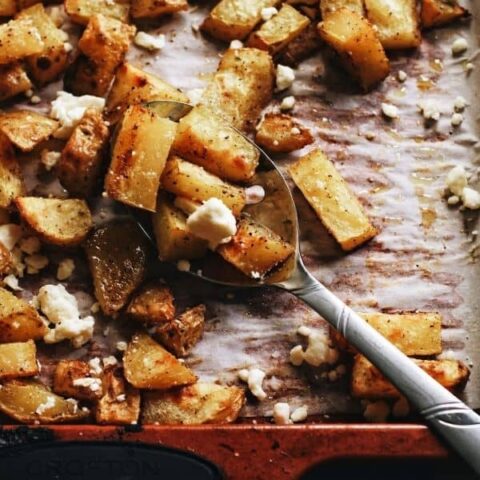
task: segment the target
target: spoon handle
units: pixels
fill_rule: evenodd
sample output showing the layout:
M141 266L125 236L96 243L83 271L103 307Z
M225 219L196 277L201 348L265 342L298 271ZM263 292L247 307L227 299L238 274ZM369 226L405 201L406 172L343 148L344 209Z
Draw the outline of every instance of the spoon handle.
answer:
M431 425L473 468L480 475L480 416L426 373L319 282L300 264L301 269L297 271L296 282L283 286L314 309L375 365L401 392Z

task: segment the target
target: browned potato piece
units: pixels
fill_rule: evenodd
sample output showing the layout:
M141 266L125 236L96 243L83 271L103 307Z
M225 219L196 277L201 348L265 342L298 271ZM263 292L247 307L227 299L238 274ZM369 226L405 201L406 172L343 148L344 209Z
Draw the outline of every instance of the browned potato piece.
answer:
M212 10L201 26L203 31L220 40L229 41L236 39L244 39L254 28L261 19L261 12L263 8L272 7L278 4L280 0L221 0Z
M131 9L131 14L134 19L154 19L165 15L187 10L188 6L187 0L132 0Z
M99 399L103 396L102 380L91 375L90 371L90 367L87 362L79 360L60 360L57 364L54 374L53 385L53 391L58 394L82 400L94 401ZM76 384L75 380L82 382L82 380L86 380L84 385ZM85 383L89 381L92 382L90 386Z
M359 201L350 190L348 185L335 168L333 164L320 149L315 149L304 156L290 167L290 173L294 181L329 232L333 235L343 249L347 251L351 250L374 237L377 233L376 228L372 225Z
M17 297L4 288L0 288L0 343L11 342L25 342L29 340L38 340L43 338L48 331L48 328L36 310L24 300Z
M348 8L356 13L360 15L364 15L364 9L363 0L320 0L320 9L322 18L326 18L327 15L334 12L339 9L344 7Z
M156 213L153 215L152 220L157 246L159 258L163 261L174 261L184 259L190 259L199 258L205 255L207 251L207 242L192 235L188 230L186 223L187 218L183 212L177 208L176 209L165 196L160 195L158 200Z
M0 25L0 64L9 64L17 61L29 56L41 53L45 46L40 33L30 18L12 20L7 23Z
M256 31L251 34L247 42L247 46L267 51L273 55L278 53L282 50L308 26L310 22L309 18L303 15L294 8L287 4L284 4L277 14L267 21Z
M53 393L43 384L30 380L13 380L3 383L0 392L0 411L18 421L24 423L32 423L39 422L43 424L71 422L81 420L85 418L89 415L89 411L85 408L80 409L76 402L59 396Z
M8 65L0 65L0 101L2 101L15 96L32 88L32 84L23 67L20 63L13 63Z
M189 98L177 89L156 76L146 72L128 63L123 63L117 70L114 82L108 96L105 109L106 113L106 118L112 123L116 123L121 117L123 113L129 106L149 101L162 100L171 100L189 104Z
M352 383L351 385L352 393L355 397L366 398L395 398L400 396L400 392L383 376L379 370L364 357L360 355L356 355L352 373ZM470 375L469 369L461 362L456 360L423 360L411 359L420 367L444 387L450 390L458 390L464 387Z
M10 272L13 265L13 261L12 256L9 250L0 242L0 276L5 275L6 275ZM1 302L0 304L0 311L1 309ZM1 324L1 319L0 322Z
M116 200L135 207L155 212L160 178L164 168L172 145L174 141L177 128L177 124L169 119L161 117L150 108L135 104L127 109L116 137L112 152L112 160L105 181L105 188L109 196Z
M197 379L193 372L157 343L147 333L137 333L133 337L128 347L123 359L126 379L129 383L138 388L163 390L195 383Z
M427 28L444 25L452 22L460 18L466 17L470 15L469 11L458 4L456 0L422 0L421 7L421 23L423 27Z
M61 246L70 246L80 244L87 236L93 225L91 214L88 206L85 201L76 199L62 199L31 197L18 197L14 200L22 218L45 242Z
M148 245L143 234L135 223L131 221L112 222L97 228L87 241L85 249L94 285L95 296L105 314L112 315L126 305L131 294L137 289L144 279L146 269Z
M383 47L373 27L365 18L346 8L342 8L328 15L318 26L319 33L322 39L336 51L340 58L345 69L357 79L363 89L367 90L387 77L391 68Z
M225 205L231 209L234 214L238 216L244 207L246 202L246 195L244 189L225 182L216 176L209 173L202 167L186 161L173 154L168 160L162 175L161 182L162 188L179 196L190 198L195 201L200 203L214 197L222 200Z
M230 49L226 51L221 60L217 71L207 86L202 96L201 103L216 113L227 123L243 131L250 130L256 123L261 111L268 103L272 97L275 75L272 59L267 52L250 48L243 48L239 49Z
M177 357L185 357L202 336L204 328L205 305L199 305L186 311L173 321L158 327L155 332L162 344Z
M17 4L16 0L0 0L0 16L3 17L9 17L14 16L17 10Z
M65 10L73 22L83 25L87 25L90 18L99 14L116 19L127 24L129 18L130 0L65 0L64 3Z
M95 416L97 423L102 424L127 425L137 423L140 413L140 403L141 399L139 391L126 383L122 371L119 367L106 371L103 378L105 394L98 402L95 407Z
M280 55L279 59L279 63L285 65L297 65L303 60L307 58L319 49L322 43L317 30L317 25L311 22L298 36L287 45Z
M222 178L233 181L246 181L253 177L259 160L259 151L240 134L230 127L219 117L203 106L198 105L179 121L176 137L172 149L182 157L205 168L212 173Z
M249 277L258 279L263 277L276 266L282 263L294 252L294 248L274 232L265 226L255 222L248 218L244 218L237 224L237 232L230 242L219 246L216 251L226 260Z
M21 377L27 377L37 375L39 372L36 356L36 346L33 340L29 340L25 342L6 343L0 345L0 379L7 379Z
M256 139L256 143L261 146L272 152L291 152L302 148L307 145L311 144L314 140L309 130L293 119L291 116L283 114L267 113L257 128Z
M20 110L0 114L0 129L9 139L12 143L21 150L27 152L32 150L42 142L46 140L57 130L59 123L55 120L35 112L28 110Z
M241 409L245 402L245 396L243 390L234 386L225 386L200 382L183 388L166 392L145 392L142 414L142 423L147 424L164 424L171 425L182 424L189 425L214 423L219 424L232 423L237 419Z
M5 208L9 207L13 200L19 196L22 195L25 189L20 167L15 156L12 144L6 136L2 133L0 133L0 207Z
M158 281L146 285L137 292L132 299L126 311L133 319L150 324L155 324L169 322L173 320L175 316L175 308L173 295L169 287L162 282Z

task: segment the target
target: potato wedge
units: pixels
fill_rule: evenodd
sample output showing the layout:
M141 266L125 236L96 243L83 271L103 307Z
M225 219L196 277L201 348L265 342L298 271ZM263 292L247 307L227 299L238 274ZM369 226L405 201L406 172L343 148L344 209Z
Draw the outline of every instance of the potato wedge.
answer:
M86 243L85 249L89 266L93 279L95 296L103 312L107 315L112 315L124 307L127 303L131 294L139 287L143 280L146 272L148 245L143 234L135 223L131 221L119 221L109 223L97 228L89 238Z
M0 344L0 379L8 379L22 377L27 377L37 375L39 372L36 355L36 346L33 340L29 340L25 342L19 342Z
M196 202L201 203L213 197L218 198L238 216L245 206L246 200L246 195L244 189L228 183L215 176L208 172L202 167L186 161L175 155L169 158L167 162L161 178L161 182L162 188L178 196L190 198Z
M274 232L265 226L258 223L248 218L242 218L237 225L237 232L230 242L221 245L217 248L217 252L227 261L248 276L252 278L262 278L275 267L282 263L294 252L294 248Z
M24 300L20 299L4 288L0 288L0 343L25 342L29 340L38 340L43 338L48 331L48 327L34 308Z
M0 133L0 208L5 208L9 207L13 200L24 193L25 189L20 167L15 156L12 144L6 136L2 133Z
M388 76L390 69L390 64L383 47L374 28L366 19L347 8L342 8L328 15L318 26L320 36L328 45L334 49L339 56L345 69L356 79L364 90L370 89Z
M364 0L367 19L376 27L376 32L379 39L385 49L398 49L415 48L419 46L421 42L421 37L416 7L417 4L416 0L399 0L392 2L389 0Z
M456 0L422 0L421 5L421 23L424 28L428 28L432 27L445 25L463 17L468 17L470 14L467 9L458 4Z
M173 150L182 157L203 167L210 172L224 179L234 181L247 181L254 176L259 159L259 151L242 136L232 128L225 124L221 118L214 114L206 107L198 105L179 121L177 132L173 146Z
M133 337L126 351L123 359L125 372L125 377L129 383L138 388L163 390L195 383L197 378L192 371L180 362L172 355L156 342L146 333L137 333Z
M217 71L207 86L202 96L201 103L221 117L225 122L243 131L250 131L256 123L261 111L268 103L272 97L275 75L272 59L268 53L257 49L247 48L227 50L220 61Z
M72 21L81 25L87 25L91 17L99 14L116 19L124 23L128 23L129 18L130 0L65 0L64 3L65 11Z
M105 181L105 189L110 197L123 203L153 212L156 210L157 194L160 183L160 178L164 168L172 145L174 141L177 128L177 124L167 118L162 118L150 108L139 105L135 105L128 108L125 114L115 140L112 152L112 160Z
M93 225L92 217L88 206L85 201L76 199L62 199L31 197L17 197L15 202L21 217L45 242L61 246L70 246L80 244L87 236Z
M144 396L144 403L142 413L142 424L163 424L172 425L181 424L190 425L214 423L219 424L231 423L236 420L245 402L245 395L242 389L234 386L225 386L200 382L193 385L167 392L146 392Z
M60 360L57 364L54 374L53 383L53 391L58 394L82 400L93 401L100 399L103 395L102 380L91 375L90 367L87 362L79 360ZM81 381L85 380L93 382L88 385Z
M383 376L379 370L364 357L360 355L356 355L352 372L352 379L351 388L353 396L361 398L396 398L400 396L400 392ZM461 362L456 360L421 360L413 359L415 363L444 387L450 390L458 390L464 387L470 375L469 369Z
M190 351L203 335L205 312L206 309L204 305L199 305L195 307L188 309L176 319L168 323L159 326L155 331L155 335L157 336L164 347L178 357L186 357Z
M345 251L351 250L374 237L377 233L376 229L371 223L364 211L363 207L351 191L346 183L330 161L320 149L316 149L304 156L290 167L289 171L295 183L315 211L321 221Z
M356 13L360 15L364 15L364 7L363 0L320 0L320 7L321 15L323 19L328 15L343 7L348 8Z
M150 19L155 19L160 17L166 15L186 10L188 9L188 5L187 0L132 0L131 5L131 14L133 18L137 20Z
M30 18L12 20L7 23L0 25L0 65L9 64L18 61L27 57L41 53L45 46L40 33Z
M80 409L77 403L71 399L65 399L53 393L43 384L30 380L12 380L2 384L0 391L0 411L12 418L23 423L34 423L39 422L43 424L60 423L78 421L86 418L89 414L88 409L84 408Z
M16 0L0 0L0 17L10 17L14 15L17 11L17 4Z
M32 88L32 84L23 66L19 63L13 63L6 65L0 65L0 101L8 99L26 91Z
M4 133L14 145L23 151L28 152L32 150L41 143L49 138L59 127L59 123L55 120L35 112L28 110L19 110L0 114L0 131Z

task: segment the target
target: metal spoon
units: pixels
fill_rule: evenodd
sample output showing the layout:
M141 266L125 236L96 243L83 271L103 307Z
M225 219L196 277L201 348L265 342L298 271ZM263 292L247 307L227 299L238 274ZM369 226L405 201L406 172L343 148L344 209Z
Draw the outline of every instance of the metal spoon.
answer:
M234 287L259 287L263 284L273 285L290 292L302 300L317 312L347 339L360 352L368 358L400 391L438 433L480 474L480 416L437 382L394 346L310 274L304 266L299 249L299 233L296 209L290 190L284 178L271 159L257 147L260 152L260 164L252 184L261 184L266 190L265 200L259 204L245 208L247 213L275 231L297 248L295 254L279 269L261 282L246 277L213 253L193 264L190 273L207 281ZM167 101L150 102L148 106L162 116L177 121L192 109L191 105ZM149 223L132 209L138 223L150 240L155 243ZM250 143L255 144L245 137Z

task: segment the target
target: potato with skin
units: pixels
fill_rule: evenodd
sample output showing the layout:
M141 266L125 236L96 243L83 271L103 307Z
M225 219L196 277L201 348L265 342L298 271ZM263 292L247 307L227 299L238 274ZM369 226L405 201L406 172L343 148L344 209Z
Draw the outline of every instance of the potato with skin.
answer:
M14 378L36 376L39 372L36 355L36 346L33 340L29 340L25 342L17 342L0 344L0 380Z
M96 383L93 389L89 386L81 385L75 385L75 380L88 378L97 379L91 373L91 368L87 362L79 360L60 360L57 364L54 374L53 383L53 391L58 394L81 400L94 401L100 399L103 395L103 387L98 388Z
M64 3L65 11L72 21L81 25L87 25L89 20L91 17L99 14L116 19L124 23L128 23L129 18L130 0L65 0Z
M12 63L5 65L0 65L0 101L8 99L26 91L32 88L32 84L24 68L21 63Z
M129 383L138 388L153 390L163 390L195 383L197 379L193 372L145 333L137 333L133 337L128 346L123 359L125 372L125 377Z
M0 133L0 208L6 208L10 206L13 200L23 194L25 189L22 173L14 152L12 144L6 136L2 133Z
M458 19L470 16L469 11L457 3L456 0L422 0L421 5L421 23L424 28L427 28L446 25Z
M21 217L39 236L45 242L60 246L74 246L83 242L93 226L93 220L88 206L85 201L77 199L63 199L32 197L16 197L15 202Z
M0 25L0 65L9 64L33 55L40 54L43 50L45 46L40 33L32 20L28 18L11 20L4 24Z
M327 17L330 14L341 8L347 8L351 10L360 15L364 15L364 7L363 0L320 0L320 7L321 15L323 19Z
M188 9L188 5L187 0L132 0L131 7L131 14L133 18L137 20L156 19L166 15L183 11Z

